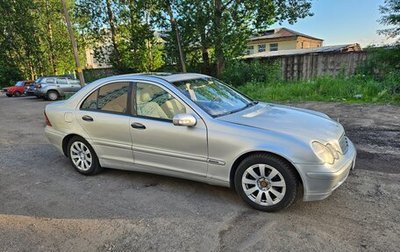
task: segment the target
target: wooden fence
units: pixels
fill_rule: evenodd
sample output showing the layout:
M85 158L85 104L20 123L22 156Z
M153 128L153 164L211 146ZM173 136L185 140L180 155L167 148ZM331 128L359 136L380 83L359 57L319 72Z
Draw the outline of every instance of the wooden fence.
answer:
M360 64L366 60L367 56L367 52L363 51L356 51L354 52L328 52L308 54L287 55L265 58L265 60L272 60L280 63L282 71L282 78L285 80L309 80L319 76L328 75L335 76L341 74L348 76L353 75Z

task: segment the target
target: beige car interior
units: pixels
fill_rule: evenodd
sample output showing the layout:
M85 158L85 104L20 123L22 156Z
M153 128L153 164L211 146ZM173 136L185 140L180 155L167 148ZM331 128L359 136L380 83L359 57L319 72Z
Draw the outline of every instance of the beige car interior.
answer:
M176 99L170 94L168 92L157 86L149 84L143 84L139 83L138 86L136 98L137 98L137 111L138 115L146 116L156 118L167 119L171 119L177 114L186 113L186 107ZM165 96L165 101L161 104L160 104L153 100L155 97Z
M119 84L111 84L105 86L100 89L100 97L104 97L101 99L105 99L104 104L101 108L101 110L124 113L125 111L126 113L127 96L127 92L125 91L128 85L129 84L125 84L122 86Z

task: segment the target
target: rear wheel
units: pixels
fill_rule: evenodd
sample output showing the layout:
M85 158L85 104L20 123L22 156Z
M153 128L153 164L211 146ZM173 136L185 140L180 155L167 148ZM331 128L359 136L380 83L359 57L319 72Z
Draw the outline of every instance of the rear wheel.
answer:
M54 101L58 99L59 97L59 95L57 91L48 91L46 95L46 98L51 101Z
M263 211L272 212L281 210L291 205L295 200L297 192L298 181L292 167L285 161L275 156L264 154L256 154L244 159L239 165L235 173L234 182L237 193L241 196L244 201L254 208Z
M102 169L99 163L96 153L87 141L80 137L76 136L71 138L68 144L68 156L70 160L73 167L80 173L86 175L93 175L99 173Z
M21 92L17 91L16 91L14 95L16 97L20 97L21 96Z

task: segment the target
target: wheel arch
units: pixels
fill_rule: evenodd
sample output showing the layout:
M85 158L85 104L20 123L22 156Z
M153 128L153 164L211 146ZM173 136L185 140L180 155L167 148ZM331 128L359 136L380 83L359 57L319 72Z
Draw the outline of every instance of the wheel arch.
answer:
M67 158L68 156L68 152L67 147L68 149L68 144L71 138L76 137L74 136L80 137L86 140L83 136L76 134L72 133L74 134L69 134L64 137L62 141L62 147L63 153Z
M290 161L286 158L278 154L268 151L251 151L243 154L236 159L232 165L231 169L230 170L229 180L230 186L231 188L235 188L234 185L234 179L235 173L240 163L246 158L253 155L260 154L267 154L278 158L285 162L293 169L300 184L304 187L304 184L303 179L295 165Z
M59 90L52 88L50 90L49 88L46 92L47 95L49 92L54 92L58 93L59 96L60 94Z

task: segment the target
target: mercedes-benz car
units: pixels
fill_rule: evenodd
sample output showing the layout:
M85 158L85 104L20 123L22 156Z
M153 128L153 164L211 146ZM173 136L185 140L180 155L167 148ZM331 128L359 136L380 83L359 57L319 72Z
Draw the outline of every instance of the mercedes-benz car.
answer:
M320 112L274 104L255 101L212 77L199 74L159 74L138 74L115 76L98 80L86 86L67 100L52 103L46 106L45 111L46 126L45 131L48 140L53 144L69 159L73 167L81 174L92 175L99 173L104 168L110 168L161 174L233 188L250 206L263 211L276 211L287 207L293 203L297 195L302 195L304 201L323 200L346 180L350 171L355 166L356 150L352 143L346 136L342 125Z

